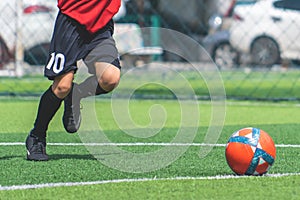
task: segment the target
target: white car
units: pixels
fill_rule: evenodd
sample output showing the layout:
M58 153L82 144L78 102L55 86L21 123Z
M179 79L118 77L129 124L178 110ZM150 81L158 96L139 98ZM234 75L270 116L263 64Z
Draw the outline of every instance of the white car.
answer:
M239 51L243 52L251 56L251 60L253 64L264 65L271 65L278 63L282 60L300 60L300 0L263 0L251 5L235 6L233 17L234 19L230 28L230 44Z
M57 13L56 4L56 0L1 0L0 3L0 38L3 42L2 46L6 46L9 50L13 58L16 56L14 56L19 41L25 52L25 57L32 59L43 59L46 57L40 58L36 57L32 54L35 49L38 49L38 51L41 55L46 52L45 47L50 41L53 29L55 18ZM38 60L35 61L39 62Z

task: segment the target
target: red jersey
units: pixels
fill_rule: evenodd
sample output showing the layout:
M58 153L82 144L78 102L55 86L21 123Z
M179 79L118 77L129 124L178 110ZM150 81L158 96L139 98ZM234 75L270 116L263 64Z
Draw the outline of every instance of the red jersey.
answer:
M80 24L84 25L89 32L94 33L104 27L113 17L118 11L121 4L121 0L58 0L58 6L61 12L65 14L79 22Z

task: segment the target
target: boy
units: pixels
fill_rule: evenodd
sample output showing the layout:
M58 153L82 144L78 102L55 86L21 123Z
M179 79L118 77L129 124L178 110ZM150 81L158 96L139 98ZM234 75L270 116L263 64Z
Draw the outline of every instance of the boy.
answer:
M50 122L60 106L63 100L64 104L63 125L67 132L72 133L76 132L79 128L81 120L80 111L80 99L90 96L103 94L112 91L118 84L120 77L120 64L115 43L112 37L114 25L112 18L117 13L120 6L120 0L58 0L58 4L59 12L56 21L50 47L48 63L45 67L44 74L48 79L53 81L52 85L48 88L41 97L36 118L32 129L26 139L27 159L37 161L46 161L49 159L46 153L46 133ZM82 58L88 68L88 72L93 74L80 84L73 83L74 75L77 69L76 62Z

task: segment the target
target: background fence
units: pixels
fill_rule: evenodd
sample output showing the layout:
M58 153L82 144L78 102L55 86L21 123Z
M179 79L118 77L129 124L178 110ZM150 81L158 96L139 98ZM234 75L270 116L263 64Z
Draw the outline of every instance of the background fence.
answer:
M261 4L262 12L257 8L254 15L260 15L258 19L270 18L272 23L265 21L262 26L260 21L254 17L250 7L242 17L237 13L233 14L233 8L244 6L253 7L257 5L256 0L247 0L241 1L226 0L124 0L122 9L115 19L117 24L137 24L139 28L150 27L158 27L165 28L180 32L196 41L206 49L194 61L196 66L202 70L206 70L208 65L213 60L219 68L228 98L272 100L300 100L300 73L298 65L300 58L300 46L299 42L300 36L300 9L299 2L292 0L278 0L274 5L272 0L260 0L271 2L269 7ZM0 94L4 96L39 96L51 83L43 77L43 67L47 58L49 43L57 11L56 0L0 0ZM186 60L179 54L165 50L161 55L152 56L151 64L147 64L148 60L141 56L135 59L124 67L124 71L137 65L138 60L144 61L144 67L139 68L140 72L149 74L150 66L170 66L182 73L191 84L199 98L206 98L209 94L204 80L199 77L189 68ZM169 46L174 45L175 52L186 51L187 45L179 41L175 41L165 36L157 29L140 29L143 46L163 46L162 44L169 41ZM239 39L235 43L244 44L252 34L260 31L266 36L265 28L279 33L275 38L267 37L257 37L262 39L251 46L252 50L245 52L232 47L231 39L232 33L239 34ZM148 86L140 90L140 92L154 95L161 94L162 89ZM166 81L173 82L176 86L176 80L164 80L164 73L159 73L163 70L153 67L159 75L159 81ZM233 25L233 21L238 21L239 25ZM281 22L287 22L287 25L281 26ZM130 42L132 34L125 42ZM281 56L276 58L276 53ZM137 77L132 77L133 82ZM286 44L283 48L281 43ZM170 94L165 90L166 95ZM125 56L121 55L125 61ZM250 27L249 31L246 27Z

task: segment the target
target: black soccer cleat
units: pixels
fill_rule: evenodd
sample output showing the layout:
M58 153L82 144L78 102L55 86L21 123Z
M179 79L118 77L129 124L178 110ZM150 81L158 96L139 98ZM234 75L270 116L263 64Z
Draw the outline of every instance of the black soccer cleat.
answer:
M74 83L71 91L64 100L64 112L63 117L62 119L65 130L69 133L73 133L77 132L80 126L81 122L80 103L80 99L74 95L73 96L73 91L74 85L77 83Z
M38 161L48 161L49 159L47 154L46 153L46 143L45 139L44 141L39 140L37 137L32 136L29 134L26 140L27 158L27 160Z

